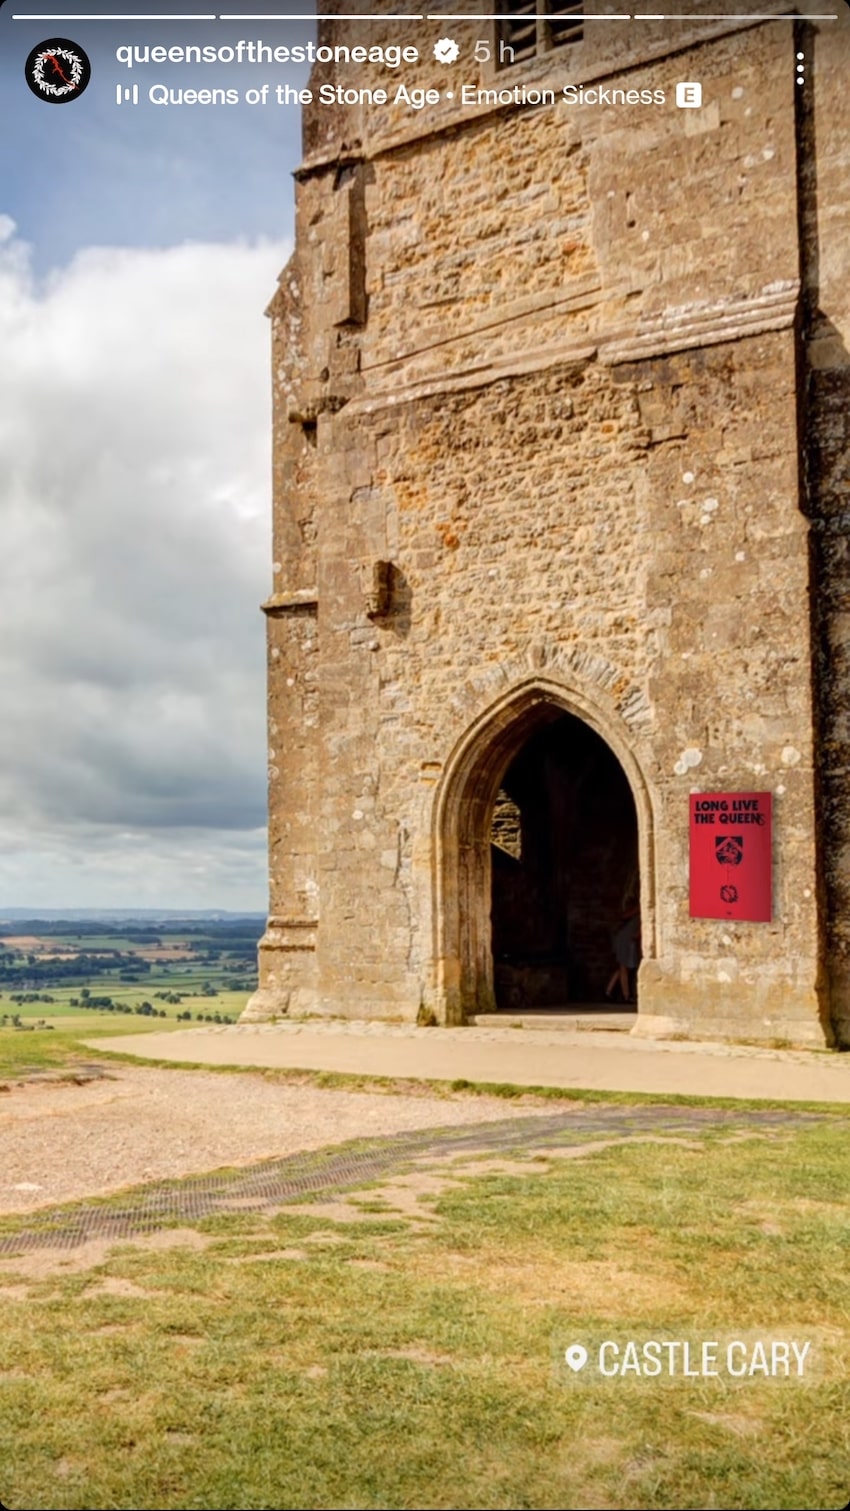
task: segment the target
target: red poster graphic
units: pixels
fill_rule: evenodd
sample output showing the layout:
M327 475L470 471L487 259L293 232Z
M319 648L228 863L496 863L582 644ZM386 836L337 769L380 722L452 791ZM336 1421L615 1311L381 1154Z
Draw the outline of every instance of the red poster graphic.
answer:
M772 916L772 796L770 792L740 793L691 793L690 802L690 917L752 921L770 921Z

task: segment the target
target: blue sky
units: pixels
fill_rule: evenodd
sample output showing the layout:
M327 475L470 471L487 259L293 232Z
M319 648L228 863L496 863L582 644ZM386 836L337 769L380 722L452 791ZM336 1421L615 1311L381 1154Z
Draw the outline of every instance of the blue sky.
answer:
M199 88L260 85L267 81L306 84L308 65L259 66L150 64L129 70L114 59L119 45L232 44L242 37L292 45L314 35L313 23L57 22L12 20L13 14L86 14L140 11L186 13L210 9L202 3L116 5L114 0L78 0L56 6L49 0L8 0L0 12L0 181L4 208L33 247L35 267L40 271L66 262L81 245L166 246L185 240L228 240L235 236L291 236L293 213L292 173L300 156L300 113L296 107L253 107L155 106L146 102L146 87L156 82ZM92 79L84 96L67 106L45 106L26 86L22 67L31 48L51 36L67 36L83 45L92 63ZM141 105L116 107L115 85L139 83ZM300 2L288 8L304 13L314 7Z
M193 88L306 81L306 69L151 66L127 72L113 57L121 43L232 42L243 36L290 44L309 35L307 24L242 24L14 22L11 13L52 9L16 0L0 9L0 623L0 907L266 907L265 797L265 646L260 604L270 587L270 391L267 304L291 248L295 169L301 150L297 108L116 106L115 83L166 84ZM93 62L91 84L77 102L46 106L25 86L23 64L33 45L57 35L81 43ZM101 0L53 10L54 15L108 10Z

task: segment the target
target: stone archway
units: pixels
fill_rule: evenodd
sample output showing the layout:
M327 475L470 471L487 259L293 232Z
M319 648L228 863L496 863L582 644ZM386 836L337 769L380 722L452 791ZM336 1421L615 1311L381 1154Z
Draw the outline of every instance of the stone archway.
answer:
M631 803L635 860L625 859L618 875L596 899L596 906L607 911L602 926L606 939L611 927L610 909L616 913L626 889L629 864L639 873L643 959L655 956L654 867L652 861L652 814L646 784L619 723L558 684L536 679L504 696L477 721L458 744L446 768L435 809L436 902L435 921L436 997L441 1016L448 1023L463 1023L474 1013L491 1012L505 1002L505 970L494 971L492 822L497 798L513 772L515 788L524 768L533 783L535 754L545 760L573 744L584 746L582 759L606 759L611 772L620 773L620 805ZM585 939L583 971L589 978L592 953ZM555 969L545 990L557 995L559 977ZM567 937L560 964L567 971L570 943ZM555 958L560 947L549 942L548 955Z

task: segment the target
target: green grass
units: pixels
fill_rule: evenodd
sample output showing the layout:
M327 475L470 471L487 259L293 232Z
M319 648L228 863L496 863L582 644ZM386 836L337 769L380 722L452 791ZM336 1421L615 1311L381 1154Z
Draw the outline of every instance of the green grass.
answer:
M675 1142L602 1148L582 1159L529 1164L529 1174L499 1174L485 1160L457 1186L422 1195L422 1206L439 1220L424 1225L393 1209L393 1185L364 1193L366 1213L358 1222L333 1221L307 1203L267 1219L243 1212L198 1223L206 1248L123 1245L86 1270L57 1269L40 1277L29 1258L0 1273L5 1325L0 1340L0 1500L11 1507L375 1507L817 1508L844 1505L848 1490L846 1121L735 1142L718 1133L686 1149ZM819 1365L813 1382L634 1381L586 1384L557 1363L566 1341L739 1333L818 1339Z
M23 1077L32 1072L59 1071L81 1061L97 1059L97 1053L86 1047L81 1040L126 1033L129 1039L140 1034L183 1027L174 1017L163 1019L150 1019L91 1011L57 1018L53 1029L24 1031L0 1027L0 1080L12 1080ZM40 1004L44 1013L48 1005ZM53 1018L45 1018L49 1024Z
M54 988L50 993L56 1001L16 1004L0 994L0 1014L18 1014L25 1028L0 1027L0 1080L25 1076L32 1071L59 1070L81 1060L91 1060L98 1056L83 1040L127 1035L129 1041L141 1034L174 1030L191 1026L176 1019L181 1011L218 1013L237 1019L244 1007L249 993L221 993L216 998L186 997L179 1006L158 1001L150 987L134 986L107 986L100 985L100 991L111 996L115 1002L140 1003L147 1000L167 1015L154 1018L71 1007L68 998L79 995L79 988ZM30 1026L43 1019L51 1027L42 1029ZM99 994L97 987L92 987L93 994Z

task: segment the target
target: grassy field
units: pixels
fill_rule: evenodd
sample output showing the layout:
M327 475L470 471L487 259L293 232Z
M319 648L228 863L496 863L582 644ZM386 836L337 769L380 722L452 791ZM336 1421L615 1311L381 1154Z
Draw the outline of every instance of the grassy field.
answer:
M0 981L0 1079L66 1067L93 1054L80 1040L119 1034L131 1035L186 1026L186 1021L237 1021L255 984L255 963L239 956L233 925L225 924L204 934L186 933L168 922L141 931L160 940L163 948L130 933L96 931L98 926L43 924L34 919L19 935L9 923L0 932L0 956L5 962L7 979ZM74 975L71 961L56 958L57 952L69 956L90 955L91 975ZM110 998L112 1011L80 1006L85 996ZM235 927L249 940L260 925L247 923ZM163 952L189 951L189 958L163 958ZM157 1016L142 1016L136 1009L148 1002ZM96 957L97 951L119 952L120 958ZM180 997L180 1002L166 1002L162 994ZM16 1000L23 996L37 996L36 1001ZM121 975L135 975L135 980L122 980ZM202 958L211 949L216 958Z
M242 1213L200 1222L192 1229L78 1258L60 1254L51 1269L24 1257L0 1267L4 1320L0 1351L0 1500L8 1507L357 1507L820 1508L844 1506L850 1485L847 1350L848 1337L846 1120L743 1139L729 1133L596 1149L579 1159L534 1159L521 1167L477 1162L438 1167L339 1199L329 1207L305 1201L271 1217ZM748 1336L813 1338L816 1367L808 1380L627 1379L588 1383L563 1365L563 1348L576 1340Z
M129 985L97 982L91 988L92 995L108 994L116 1004L133 1007L149 1000L158 1011L175 1020L180 1011L191 1010L194 1019L196 1013L216 1013L238 1016L251 994L247 991L227 991L219 988L215 997L205 997L198 989L201 983L181 984L178 988L168 981L164 986L158 982ZM30 1023L42 1018L51 1021L73 1017L77 1018L94 1017L94 1009L82 1011L79 1006L73 1006L71 1000L80 996L80 987L53 987L49 993L54 1001L15 1003L8 993L0 993L0 1015L19 1014L24 1022ZM174 991L185 998L180 1005L170 1004L155 995L160 990ZM106 1014L115 1026L116 1014Z
M84 1039L127 1033L130 1048L135 1036L148 1032L183 1027L174 1017L165 1020L130 1017L117 1018L112 1014L90 1012L46 1020L57 1025L51 1029L20 1032L8 1027L0 1029L0 1082L48 1071L61 1071L78 1062L93 1059L93 1053L80 1041Z
M275 1216L240 1212L123 1245L0 1260L0 1503L11 1508L188 1507L501 1508L823 1508L846 1505L850 1488L847 1118L843 1114L819 1125L741 1137L727 1131L585 1150L580 1158L444 1164L323 1203L295 1202ZM5 986L0 1015L18 1014L22 1027L0 1027L0 1081L97 1057L81 1040L125 1034L129 1053L139 1034L183 1027L182 1012L238 1017L250 991L229 991L224 963L160 962L133 984L100 973L87 986L127 1007L149 1000L164 1018L73 1007L84 983L46 988L53 1002L13 1003ZM810 1375L801 1380L595 1378L566 1368L563 1350L578 1341L593 1353L602 1340L754 1337L811 1340ZM316 1085L369 1086L365 1078L314 1074ZM156 998L163 989L185 996L179 1005ZM129 943L104 934L105 948ZM19 1221L5 1217L2 1237ZM207 981L217 996L197 995Z
M189 1010L194 1020L197 1013L218 1013L237 1019L248 999L248 992L221 993L214 999L187 996L179 1006L155 1000L149 987L117 988L110 985L109 994L115 1002L123 1001L131 1005L148 999L166 1015L153 1018L91 1009L85 1011L69 1006L68 997L79 995L79 988L52 988L55 1003L15 1003L0 994L0 1018L17 1014L25 1027L0 1026L0 1081L48 1070L60 1070L80 1060L93 1059L92 1052L82 1040L127 1034L129 1050L136 1035L188 1027L187 1023L178 1021L177 1014ZM50 1026L42 1028L34 1027L41 1021Z

